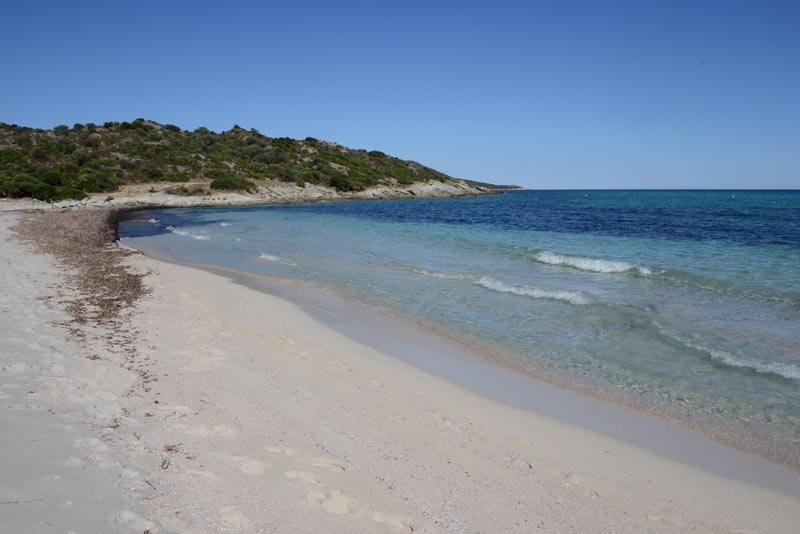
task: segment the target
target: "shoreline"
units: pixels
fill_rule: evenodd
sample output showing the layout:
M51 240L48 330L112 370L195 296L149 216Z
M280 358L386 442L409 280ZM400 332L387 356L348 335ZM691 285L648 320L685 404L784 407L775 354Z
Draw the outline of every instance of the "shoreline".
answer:
M336 293L295 281L223 266L185 261L170 256L168 252L131 247L121 240L121 246L135 250L154 260L222 276L232 282L284 300L298 307L319 322L356 341L484 398L593 431L715 474L772 489L779 489L800 498L800 471L797 467L734 445L714 435L644 406L624 402L598 391L577 388L572 384L517 369L498 356L487 355L484 347L459 340L432 327L428 329L417 321Z
M49 367L19 375L0 374L4 384L29 376L52 389L54 397L37 400L58 422L69 418L73 404L83 414L90 407L108 420L103 427L80 427L81 442L98 448L74 453L84 464L80 471L94 480L110 480L126 509L115 503L91 509L95 517L110 517L108 525L157 532L258 532L458 532L491 531L528 532L532 530L616 532L750 531L791 532L800 519L796 497L721 477L588 430L489 400L334 331L294 304L203 271L156 261L137 253L125 253L105 266L97 281L113 287L119 275L141 276L147 290L128 306L118 306L126 332L118 353L100 347L97 360L85 356L87 347L65 356L61 379L55 380ZM101 366L126 378L119 394L109 397L112 384L100 377L80 382L84 403L59 395L66 379L78 381L73 370ZM86 314L86 324L77 324L77 343L104 342L109 334L97 322L103 313ZM39 256L8 240L2 251L21 268ZM45 308L100 301L65 290L66 296L49 300ZM62 246L94 246L100 256L115 248L76 238ZM54 514L52 502L31 491L32 506ZM79 269L52 265L44 269L52 277L62 277ZM34 460L19 467L25 473L41 473ZM34 359L46 356L22 347L19 354ZM4 280L12 297L22 290L11 280ZM18 531L31 531L30 524L8 523ZM70 468L61 466L63 480L72 480ZM68 494L81 492L77 483L63 489ZM56 217L80 217L82 212L56 213ZM9 447L6 460L13 460L15 448Z
M615 392L587 383L571 381L542 369L533 370L514 363L511 359L474 341L465 340L439 326L426 324L417 319L394 311L368 305L325 288L301 288L294 281L218 265L191 262L172 257L168 251L143 250L146 254L157 259L218 274L257 289L269 280L275 280L266 291L298 304L318 320L352 338L366 343L383 352L391 352L393 341L366 335L360 324L373 324L373 330L392 330L392 323L402 323L409 330L408 336L413 339L421 332L447 341L438 345L440 350L451 353L447 364L432 365L420 358L410 358L395 349L393 356L410 362L415 366L487 397L527 410L543 412L524 390L527 381L549 386L633 412L642 417L657 417L665 428L672 427L696 435L695 441L702 450L714 451L714 445L703 445L704 440L711 440L721 447L752 456L772 464L800 473L800 449L793 448L795 441L791 435L763 432L755 425L749 426L713 417L682 412L620 392ZM708 468L718 474L732 472L736 461L721 462L710 453L693 455L683 451L671 452L666 444L643 436L641 432L630 432L618 421L625 418L618 414L612 429L604 429L601 422L545 408L544 413L636 444L703 468L704 458L714 460L718 465ZM492 380L473 379L459 374L460 355L483 361L488 370L484 375L493 376ZM353 307L367 306L371 309L348 321L332 320L333 315L319 311L327 303L336 307L338 313L347 315ZM387 316L387 320L379 323L372 320L375 314ZM754 471L749 480L765 480ZM509 392L502 386L503 382L513 385ZM436 359L437 355L428 350L430 357ZM419 351L415 348L407 348L406 352ZM503 373L498 372L493 367L502 367ZM669 435L669 430L661 430L662 434Z

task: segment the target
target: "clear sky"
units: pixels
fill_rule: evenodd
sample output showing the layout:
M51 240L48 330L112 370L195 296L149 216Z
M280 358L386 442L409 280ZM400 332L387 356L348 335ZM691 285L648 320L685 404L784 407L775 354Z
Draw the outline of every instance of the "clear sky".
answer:
M165 1L41 2L30 0L0 5L0 121L44 128L62 124L131 120L142 117L191 129L203 125L220 132L236 124L273 136L315 137L412 159L458 177L544 188L800 188L800 2L757 1L457 2L416 1L238 2Z

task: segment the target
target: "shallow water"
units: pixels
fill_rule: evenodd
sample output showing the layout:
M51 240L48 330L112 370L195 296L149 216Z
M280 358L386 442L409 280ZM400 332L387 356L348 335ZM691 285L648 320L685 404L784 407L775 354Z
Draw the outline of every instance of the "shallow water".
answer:
M673 417L777 460L797 466L800 425L800 192L574 191L524 191L489 197L437 200L375 201L256 207L140 211L119 226L122 238L168 250L176 258L303 280L434 325L451 336L481 345L512 367Z

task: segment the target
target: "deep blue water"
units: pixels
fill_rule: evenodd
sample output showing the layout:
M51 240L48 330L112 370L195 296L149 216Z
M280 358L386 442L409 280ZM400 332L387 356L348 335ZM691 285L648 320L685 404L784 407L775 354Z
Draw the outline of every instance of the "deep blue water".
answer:
M138 243L167 249L176 257L297 279L324 286L439 326L443 331L496 351L514 367L678 417L696 426L715 425L753 432L747 438L794 445L800 437L800 191L513 191L501 195L456 199L345 202L254 207L160 210L137 213L119 229L134 247ZM788 450L784 461L796 461L797 451Z

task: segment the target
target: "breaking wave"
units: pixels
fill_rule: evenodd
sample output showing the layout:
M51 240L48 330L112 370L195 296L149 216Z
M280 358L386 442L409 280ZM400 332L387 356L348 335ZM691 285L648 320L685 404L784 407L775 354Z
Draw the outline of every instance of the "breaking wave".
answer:
M651 275L652 271L646 267L626 262L560 254L548 251L543 251L538 253L534 257L535 261L549 265L568 266L579 270L598 273L621 273L631 271L635 271L644 276Z
M490 277L483 276L475 280L475 284L491 290L503 293L507 293L539 299L547 299L563 301L578 305L585 305L591 302L589 298L580 292L559 290L552 290L544 289L528 286L522 286L510 285Z
M209 238L208 236L200 234L194 234L188 231L182 230L177 227L173 226L167 226L166 229L172 233L182 236L187 236L192 238L196 240L208 240Z
M411 269L415 273L430 277L442 279L465 279L469 277L460 274L452 273L447 273L432 271L421 269Z
M691 341L683 337L669 331L659 328L660 332L668 337L686 346L695 350L706 354L712 359L732 367L747 369L759 373L765 373L777 375L789 379L800 380L800 366L795 364L778 362L766 362L734 355L722 350L709 348Z
M279 262L283 259L277 256L265 253L261 253L259 256L260 259L262 259L270 261Z

